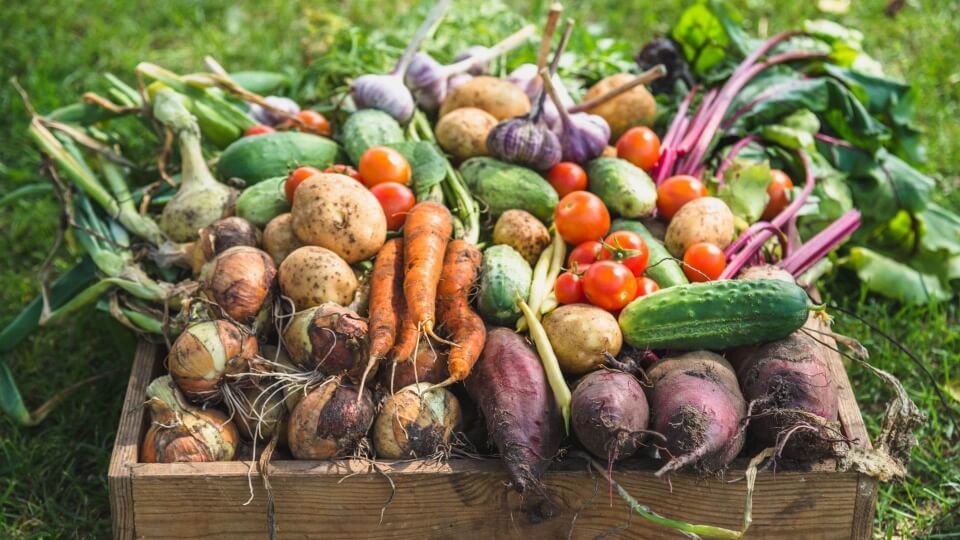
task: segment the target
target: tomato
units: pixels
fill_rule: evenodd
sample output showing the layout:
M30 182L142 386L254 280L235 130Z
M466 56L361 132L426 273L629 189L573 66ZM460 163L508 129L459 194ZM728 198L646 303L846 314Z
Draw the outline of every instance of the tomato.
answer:
M726 266L726 258L722 250L715 245L707 242L701 242L691 245L685 252L683 258L683 271L692 282L704 282L718 279Z
M571 251L568 257L567 263L570 268L576 266L581 270L597 261L600 254L603 249L601 242L597 241L588 241L579 244Z
M284 184L285 193L288 200L292 203L297 187L306 179L316 174L320 174L322 172L316 168L308 166L304 166L296 169L291 172Z
M616 145L617 157L628 161L647 172L651 171L659 160L661 141L655 132L649 128L641 126L631 128L620 137Z
M561 162L551 168L547 174L547 179L561 198L574 191L583 191L587 189L588 178L584 169L578 164L571 162Z
M599 255L599 260L614 260L620 262L629 268L634 276L641 276L647 267L649 256L648 248L646 243L638 234L628 231L617 231L607 236L603 243L603 249Z
M402 184L391 182L384 182L371 187L370 191L379 201L387 219L387 226L389 230L399 230L403 225L406 219L408 213L416 203L414 194L409 188Z
M362 179L358 171L349 165L339 164L333 164L322 171L325 173L341 174L352 178L362 183Z
M311 110L302 110L297 114L297 118L303 123L302 129L307 132L325 136L331 135L331 128L328 120L319 112Z
M594 305L610 311L619 310L636 297L636 289L637 283L631 271L624 265L611 261L601 261L591 265L584 274L584 293L589 302Z
M563 196L555 210L555 222L558 232L567 243L576 244L591 240L599 240L608 232L610 225L610 215L606 207L599 197L586 191L576 191Z
M587 299L584 292L584 283L583 276L578 273L567 271L558 276L555 286L555 294L558 302L561 304L586 303Z
M657 207L659 215L668 220L685 204L694 199L706 196L707 192L706 186L697 178L687 175L679 175L667 179L657 187Z
M659 285L654 280L644 276L639 276L635 278L636 280L636 285L637 289L635 298L646 296L655 292L660 289Z
M762 219L768 221L772 219L786 208L790 202L788 197L790 190L795 186L790 178L784 171L777 169L771 169L772 180L767 189L769 200L762 214Z
M397 151L391 148L380 146L376 146L367 149L361 156L358 164L359 174L368 188L383 182L394 182L406 185L410 182L411 168L406 159Z
M245 130L243 136L246 137L259 135L276 132L276 130L269 126L261 124L257 124Z

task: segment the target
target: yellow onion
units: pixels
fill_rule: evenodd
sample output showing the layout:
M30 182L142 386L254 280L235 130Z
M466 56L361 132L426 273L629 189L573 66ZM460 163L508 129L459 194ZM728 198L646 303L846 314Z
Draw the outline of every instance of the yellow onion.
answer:
M302 369L310 371L316 370L328 375L347 374L352 380L359 380L366 365L366 347L368 328L367 321L348 308L330 302L296 313L283 333L283 344L295 365Z
M423 338L418 346L415 360L397 363L395 367L386 362L378 375L378 384L389 392L394 388L401 388L418 383L430 383L437 384L446 380L449 376L447 365L447 354L445 350L439 349L436 345L428 343L427 338Z
M352 455L369 430L374 420L375 411L370 391L365 389L360 400L355 386L343 384L338 380L333 380L314 389L301 400L292 413L288 425L287 441L292 454L296 459L327 459Z
M181 391L192 401L210 403L215 403L221 401L221 387L226 381L226 376L241 373L247 370L250 360L256 356L258 349L255 337L247 334L235 324L224 320L202 322L191 325L174 342L169 353L167 363L170 374Z
M443 388L433 388L431 383L422 383L406 387L389 397L385 402L375 421L374 430L374 443L378 457L390 459L413 458L421 458L432 455L449 443L462 420L460 404L454 395Z
M204 264L210 261L217 255L232 247L241 246L258 247L261 233L249 222L242 218L234 216L218 220L200 230L199 237L192 245L192 269L195 274L200 273Z
M250 384L242 386L239 390L240 396L235 402L237 406L235 421L242 435L248 440L269 440L273 435L274 431L281 429L281 443L285 440L285 427L287 407L285 401L285 393L283 388L266 384Z
M218 306L222 312L234 320L244 324L252 323L269 304L277 274L276 266L270 256L257 248L246 246L237 246L228 249L203 266L200 276L201 288L207 298Z
M221 411L210 409L204 410L189 403L175 385L170 376L163 376L154 380L147 388L148 405L151 416L151 424L141 446L141 461L149 463L198 462L229 461L234 457L239 440L237 428Z

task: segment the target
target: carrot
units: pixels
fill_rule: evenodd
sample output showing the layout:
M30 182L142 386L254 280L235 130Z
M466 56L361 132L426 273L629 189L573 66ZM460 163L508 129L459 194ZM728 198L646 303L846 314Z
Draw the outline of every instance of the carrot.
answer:
M467 377L482 352L486 338L486 331L483 320L470 306L469 295L472 287L478 276L482 260L482 254L475 246L463 240L450 241L447 247L437 293L437 310L439 319L447 336L457 345L450 348L448 359L448 370L450 375L443 385L463 380Z
M445 341L434 334L436 294L446 248L453 230L452 216L447 208L438 202L426 201L418 204L411 209L404 225L404 260L405 272L403 286L408 315L421 331L435 340Z
M413 354L418 342L419 334L416 322L410 315L409 311L407 310L405 302L402 302L399 318L400 324L398 328L398 334L390 354L391 359L395 362L400 363L407 361Z
M361 380L359 394L362 396L366 378L371 370L390 350L394 345L401 322L400 318L403 310L402 284L403 264L403 240L398 237L385 243L375 259L371 277L370 288L368 328L368 350L369 358Z

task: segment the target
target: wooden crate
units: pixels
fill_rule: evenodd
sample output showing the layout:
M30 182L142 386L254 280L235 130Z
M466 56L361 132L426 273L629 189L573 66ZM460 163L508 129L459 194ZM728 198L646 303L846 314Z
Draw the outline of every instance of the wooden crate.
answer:
M275 500L275 522L280 538L443 538L492 540L502 538L675 538L678 534L651 524L632 514L621 499L608 493L607 484L580 465L558 463L544 478L553 506L536 497L522 497L506 487L507 477L496 459L452 459L445 463L384 463L381 468L396 486L393 491L385 475L374 472L363 462L275 461L269 469ZM138 461L138 448L148 424L144 406L146 385L161 371L162 350L142 342L137 351L108 475L115 538L267 538L266 493L248 461L196 464L145 464ZM855 472L838 472L832 460L799 471L765 471L757 478L750 538L870 538L878 489L874 479ZM643 504L666 516L738 530L742 517L746 483L729 481L742 477L745 464L739 461L721 478L702 479L693 474L674 474L667 480L653 477L654 463L633 460L615 470L615 478ZM833 377L840 387L840 419L846 435L864 446L870 443L843 364L838 354L825 348ZM255 497L246 505L252 484Z

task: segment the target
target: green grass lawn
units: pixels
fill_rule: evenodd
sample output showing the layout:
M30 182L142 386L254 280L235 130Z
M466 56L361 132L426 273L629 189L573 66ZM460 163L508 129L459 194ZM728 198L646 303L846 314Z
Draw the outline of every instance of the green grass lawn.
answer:
M0 25L0 134L0 194L37 179L38 156L24 135L28 116L6 79L16 75L41 112L72 102L95 82L98 73L110 71L132 82L132 69L139 61L149 60L181 72L202 69L202 55L211 53L231 68L297 69L302 65L301 40L305 32L304 11L328 8L359 23L383 24L408 6L392 3L264 0L139 2L92 0L84 3L56 0L6 5ZM90 310L37 335L18 349L10 360L29 405L35 406L72 382L99 372L110 372L72 398L38 428L22 428L0 417L0 538L106 537L111 529L105 474L135 341L128 331L104 314ZM960 3L947 0L911 0L895 20L883 15L884 0L851 1L850 13L835 17L839 22L860 28L867 35L867 50L884 63L885 70L917 85L920 124L927 130L930 160L928 171L941 181L941 202L956 210L960 205L960 169L954 159L960 152ZM877 535L908 537L946 537L960 532L960 427L946 415L930 384L919 369L881 337L853 319L837 314L839 332L858 337L870 350L874 364L897 375L930 418L918 434L920 441L906 483L882 487L877 516ZM941 386L951 384L960 395L960 311L957 304L927 308L904 308L864 295L849 275L831 276L825 287L828 298L861 313L916 352ZM48 192L0 209L0 324L4 324L39 291L35 275L52 243L58 222L57 205ZM581 23L606 21L609 34L639 46L655 33L667 31L687 1L675 0L654 2L604 0L600 2L570 2L568 9ZM803 18L820 17L813 2L736 1L752 31L771 33L796 26ZM855 391L874 433L890 391L864 368L850 366ZM55 261L58 271L68 267L73 256L65 249ZM526 7L527 12L542 11L544 2Z

